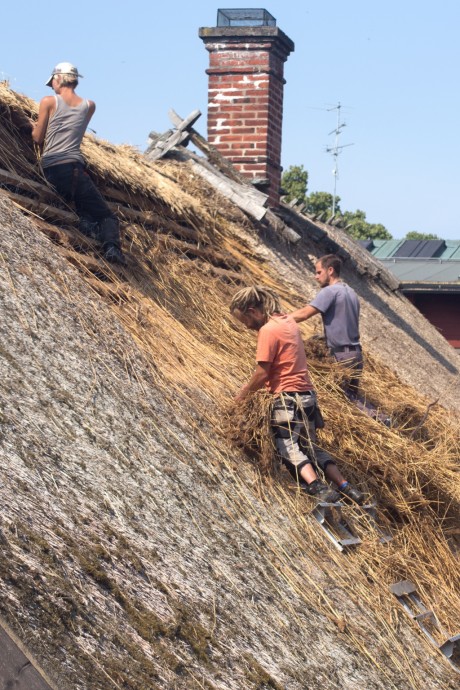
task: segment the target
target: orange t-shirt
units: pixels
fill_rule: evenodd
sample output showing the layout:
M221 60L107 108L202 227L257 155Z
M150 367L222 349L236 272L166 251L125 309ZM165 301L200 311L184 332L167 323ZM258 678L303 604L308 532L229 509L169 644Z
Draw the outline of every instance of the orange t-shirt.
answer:
M268 322L262 326L258 332L256 359L258 363L265 362L270 362L271 366L269 374L269 381L265 384L271 393L278 393L283 391L298 392L314 390L309 377L306 357L299 327L293 318L286 314L277 314L271 316Z

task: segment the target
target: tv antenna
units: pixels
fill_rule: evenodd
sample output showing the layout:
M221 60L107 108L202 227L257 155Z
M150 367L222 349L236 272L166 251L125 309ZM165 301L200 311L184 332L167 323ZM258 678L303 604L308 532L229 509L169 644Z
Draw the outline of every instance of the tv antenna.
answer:
M334 177L334 185L332 209L332 215L335 216L336 202L336 198L337 180L339 176L338 163L338 155L342 152L343 148L354 145L353 143L343 145L339 145L339 138L343 128L346 126L346 122L341 122L341 108L343 107L339 101L336 107L326 109L329 111L337 110L337 121L336 128L329 133L329 135L335 135L334 145L326 148L326 152L331 154L334 160L334 167L332 172Z

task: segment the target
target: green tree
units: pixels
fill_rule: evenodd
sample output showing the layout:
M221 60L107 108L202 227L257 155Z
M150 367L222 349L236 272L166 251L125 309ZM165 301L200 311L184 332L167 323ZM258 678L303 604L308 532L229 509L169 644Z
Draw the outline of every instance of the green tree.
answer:
M314 192L307 197L307 213L317 216L324 213L324 221L332 215L333 195L326 192ZM339 205L340 197L336 196L335 210L335 214L340 215L341 213Z
M286 197L287 202L297 199L300 202L305 203L308 183L308 171L304 169L304 165L295 165L290 167L282 174L281 185Z
M415 231L409 231L403 239L411 240L437 240L441 239L436 234L428 233L422 233Z
M357 240L364 239L392 239L392 236L386 228L381 224L372 224L367 222L365 212L359 209L354 212L350 212L348 211L343 214L343 220L347 233Z
M301 203L306 203L306 213L317 216L322 216L322 220L327 220L332 216L333 194L326 192L313 192L307 196L308 178L308 172L303 165L292 165L283 173L281 183L287 202L297 199ZM392 239L392 236L383 224L372 224L367 221L365 212L361 210L342 212L339 205L340 197L335 198L335 219L340 218L348 233L356 239ZM419 233L408 233L407 238L409 239L416 235L415 239L437 239L435 235L429 235L423 236Z

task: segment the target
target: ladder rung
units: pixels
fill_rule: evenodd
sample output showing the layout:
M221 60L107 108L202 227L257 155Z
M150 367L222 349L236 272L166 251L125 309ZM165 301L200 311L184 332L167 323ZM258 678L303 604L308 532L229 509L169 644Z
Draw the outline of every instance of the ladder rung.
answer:
M341 545L346 546L354 545L359 544L361 543L361 539L357 537L353 537L349 538L341 539L338 540Z
M424 620L430 619L437 626L438 624L435 616L433 612L431 611L425 611L414 616L414 619L419 622L426 621Z

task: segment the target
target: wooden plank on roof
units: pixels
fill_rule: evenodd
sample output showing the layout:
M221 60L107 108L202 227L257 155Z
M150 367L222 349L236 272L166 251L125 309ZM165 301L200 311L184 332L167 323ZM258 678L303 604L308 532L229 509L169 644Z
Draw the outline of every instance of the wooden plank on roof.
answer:
M266 214L268 209L258 203L255 203L251 194L246 194L246 189L241 185L236 185L232 180L228 180L201 165L195 161L191 160L190 162L195 172L205 179L224 196L234 203L239 207L257 220L261 220Z
M277 210L277 215L294 230L302 234L303 232L310 239L316 242L319 242L327 237L327 233L316 225L313 221L297 213L295 209L290 208L287 204L281 204Z
M50 681L36 663L11 630L4 623L0 621L0 687L5 689L12 688L16 690L55 690Z
M0 192L6 195L16 203L19 207L32 212L43 218L62 222L66 224L75 224L78 220L78 216L74 213L41 202L9 191L10 190L0 189Z
M292 244L296 244L301 239L301 235L299 234L289 226L285 223L270 210L268 210L265 219L264 219L271 228L284 239Z
M190 130L201 115L201 111L197 109L193 111L185 119L181 121L180 118L175 111L171 109L168 113L168 115L173 123L179 131Z
M219 170L231 179L244 185L250 185L248 179L242 176L234 167L228 159L227 159L213 146L192 127L189 127L188 131L193 144L206 155L209 161ZM175 126L179 126L183 121L181 117L172 109L167 113Z
M0 182L13 186L28 192L32 192L45 197L57 198L57 195L51 187L46 185L20 176L15 173L2 169L0 169Z
M240 194L243 194L245 198L250 198L258 205L265 207L268 199L268 195L247 183L243 184L230 178L223 172L218 169L210 162L205 158L190 151L185 154L186 160L191 160L203 167L219 179L224 181Z
M267 224L285 239L292 243L300 241L300 235L286 225L265 207L269 197L253 187L249 179L241 175L227 159L214 147L201 136L191 125L197 118L199 111L194 111L184 121L172 108L168 113L172 122L178 128L187 128L191 141L207 156L207 162L201 161L190 155L189 160L194 170L208 181L216 189L249 215L259 221L264 219ZM210 166L215 166L215 170Z
M158 240L160 245L166 248L170 247L187 255L190 255L202 258L214 264L218 264L224 267L227 266L233 268L237 268L239 265L237 261L229 254L225 255L210 248L202 247L179 240L170 236L159 235Z
M243 277L240 273L226 269L217 267L213 265L210 265L210 273L216 277L220 278L225 282L242 284L244 282Z
M202 242L204 238L194 228L185 227L174 221L160 216L156 213L128 208L127 206L112 202L107 202L109 208L119 216L123 217L134 223L152 227L159 232L173 233L183 238L192 240L196 242Z
M98 187L105 200L112 199L123 202L124 205L128 207L134 206L141 211L144 206L152 206L152 203L155 203L151 196L143 195L139 193L124 189L120 189L108 186L98 186ZM160 198L157 203L163 203Z
M188 132L179 130L173 131L169 130L166 134L151 142L146 152L146 156L151 160L157 160L161 158L172 149L182 143L189 138Z

